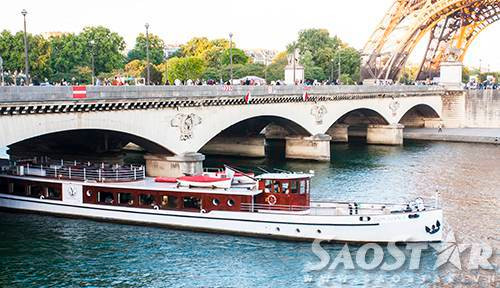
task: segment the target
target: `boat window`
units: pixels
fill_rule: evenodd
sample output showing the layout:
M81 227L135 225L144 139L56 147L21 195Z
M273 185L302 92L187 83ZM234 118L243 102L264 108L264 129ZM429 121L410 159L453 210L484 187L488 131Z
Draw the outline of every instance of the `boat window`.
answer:
M108 204L115 204L114 197L113 193L109 192L98 192L98 201L99 203Z
M0 193L10 193L9 187L9 183L6 181L2 179L0 179Z
M14 183L14 188L13 190L14 194L21 195L26 195L27 193L27 186L24 185L19 183Z
M153 205L154 201L154 196L150 194L140 194L139 197L139 204L144 206L148 206Z
M271 192L272 186L272 180L265 180L265 189L264 189L265 191L263 192L269 193Z
M134 204L133 197L131 193L118 193L118 202L119 204L132 206Z
M219 199L215 198L212 199L212 203L214 206L218 206L220 203Z
M283 193L288 194L290 194L289 183L290 182L283 182L282 185L282 189Z
M44 189L42 189L42 187L38 185L30 185L30 190L29 188L30 194L30 196L37 197L39 197L43 195L44 197L48 197L46 196L48 195L42 194L42 190L46 190Z
M296 194L299 193L298 188L298 182L296 181L291 181L290 186L291 186L291 190L290 188L292 194Z
M231 207L235 205L235 201L232 199L228 199L227 201L227 205Z
M310 191L310 180L306 180L306 193L309 193Z
M275 181L274 180L273 185L272 193L280 193L280 183L279 181Z
M47 197L47 198L52 199L61 199L61 193L60 189L52 188L53 187L48 187L45 192Z
M9 194L13 194L14 192L14 183L9 183L9 188L8 192Z
M163 195L162 197L162 201L161 203L162 207L167 208L173 209L177 208L177 198L178 197L174 196Z
M300 194L305 194L306 192L306 185L305 180L301 180L300 183L300 190L299 188Z
M189 196L183 198L183 202L184 208L193 209L200 209L200 198Z

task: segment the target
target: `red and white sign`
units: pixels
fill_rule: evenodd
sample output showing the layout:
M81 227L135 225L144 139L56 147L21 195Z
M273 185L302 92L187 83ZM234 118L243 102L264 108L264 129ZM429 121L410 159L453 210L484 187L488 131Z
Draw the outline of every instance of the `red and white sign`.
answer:
M245 96L244 95L244 100L247 105L249 103L251 99L251 94L249 90Z
M72 94L74 99L83 99L87 97L86 94L86 86L72 86L72 90L73 94Z
M233 91L233 89L232 85L224 85L223 87L223 91L225 92L229 92Z
M307 92L306 90L303 94L303 101L308 101L310 96Z

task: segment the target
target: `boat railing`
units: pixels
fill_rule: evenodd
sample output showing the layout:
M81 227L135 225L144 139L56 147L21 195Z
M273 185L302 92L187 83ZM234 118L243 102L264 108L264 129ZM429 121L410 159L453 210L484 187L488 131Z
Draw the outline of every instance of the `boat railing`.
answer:
M113 165L101 163L102 164L83 163L72 161L65 161L61 160L56 162L56 164L52 161L45 164L19 163L14 163L8 170L9 174L20 176L30 176L80 181L111 182L125 182L136 181L145 179L145 166L127 165Z
M438 205L432 205L430 202L423 205L414 205L413 201L406 204L370 203L344 202L320 202L316 201L309 204L311 205L274 205L266 204L244 203L241 204L241 211L248 212L274 213L287 214L287 213L319 216L348 215L375 215L408 212L415 212L438 208Z

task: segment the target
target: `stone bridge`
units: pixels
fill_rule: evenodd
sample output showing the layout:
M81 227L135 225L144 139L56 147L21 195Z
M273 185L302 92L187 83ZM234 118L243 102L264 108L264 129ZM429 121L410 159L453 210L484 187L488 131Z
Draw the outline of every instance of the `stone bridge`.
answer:
M201 153L261 157L265 156L266 139L281 139L285 141L286 158L325 160L330 160L330 141L347 141L349 136L365 136L368 144L381 144L398 145L403 144L402 129L405 125L413 127L437 126L443 117L455 122L454 98L463 91L448 91L436 86L316 86L312 87L290 86L150 86L146 87L124 86L120 87L87 87L86 98L74 99L71 87L0 87L0 147L9 146L11 155L41 154L45 155L70 149L74 154L83 153L97 154L112 151L118 151L130 142L146 150L146 161L150 175L167 173L168 167L191 167L204 158Z

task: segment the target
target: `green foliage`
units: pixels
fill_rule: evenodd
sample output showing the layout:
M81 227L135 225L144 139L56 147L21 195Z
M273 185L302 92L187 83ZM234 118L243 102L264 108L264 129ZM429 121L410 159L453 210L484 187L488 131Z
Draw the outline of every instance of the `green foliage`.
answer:
M157 65L163 62L165 56L164 49L165 44L163 40L158 36L153 34L149 34L149 42L150 60L153 64ZM140 33L136 39L136 43L133 49L128 52L128 61L137 60L147 60L147 43L146 34Z
M208 67L221 67L221 58L224 51L230 47L229 41L225 39L219 39L209 40L205 37L195 37L188 41L186 44L182 45L180 50L183 57L198 57L204 60Z
M232 47L232 55L233 65L236 64L247 64L249 60L249 57L245 54L243 50L236 48ZM221 62L224 65L230 65L230 61L231 49L227 49L223 52Z
M195 57L191 57L179 58L175 57L168 60L168 78L171 83L176 79L184 81L189 79L193 80L201 78L203 74L205 67L205 63L201 58ZM167 67L166 65L162 67Z
M141 73L143 72L147 65L146 61L136 59L131 61L125 65L124 70L126 76L131 77L137 78L141 77Z
M93 47L95 58L95 65L96 75L100 72L110 72L116 69L122 68L124 64L124 60L123 52L125 48L125 43L123 38L119 34L112 32L107 28L102 26L95 27L87 27L78 35L84 45L89 45L93 39L94 43ZM89 52L86 58L87 60L91 55Z
M272 81L283 80L284 78L284 70L286 66L288 63L287 57L287 53L288 52L284 51L277 54L270 65L267 66L265 72L266 76L266 80L269 84Z
M307 29L299 32L298 39L294 42L288 45L287 49L289 53L293 52L297 48L300 52L300 63L305 67L305 79L315 79L321 81L331 77L331 72L332 66L335 62L334 79L338 79L338 60L340 55L341 73L349 75L349 84L359 80L360 54L358 51L342 43L340 39L336 36L332 37L326 29Z
M24 73L25 65L24 38L24 33L20 31L14 35L5 30L0 33L0 55L2 56L4 63L4 70L13 73L16 71ZM37 82L44 79L50 72L50 46L47 40L39 35L28 34L29 61L30 75L33 81Z
M163 79L162 78L162 72L155 66L151 64L150 65L150 80L151 84L159 85L164 83ZM140 76L145 79L147 79L147 64L145 64Z

